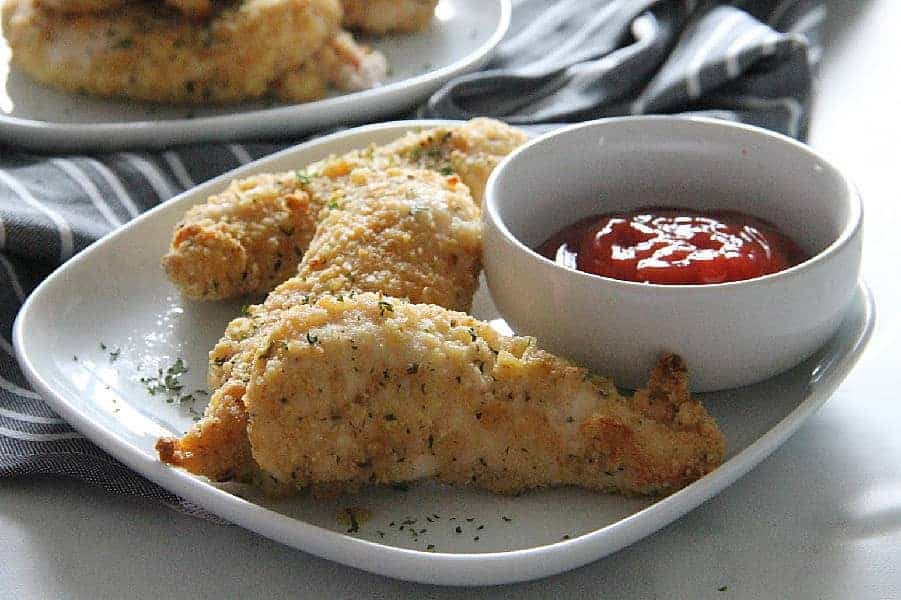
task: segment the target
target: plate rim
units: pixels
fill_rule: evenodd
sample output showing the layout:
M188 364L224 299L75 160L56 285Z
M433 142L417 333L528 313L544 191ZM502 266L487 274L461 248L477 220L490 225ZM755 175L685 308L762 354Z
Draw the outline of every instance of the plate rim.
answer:
M173 145L206 142L216 143L249 138L271 137L275 139L342 124L341 120L327 119L329 125L315 119L317 112L330 111L344 113L349 105L376 101L384 97L387 105L395 95L406 95L403 106L412 106L423 94L422 90L428 88L426 95L439 88L453 77L465 74L486 64L509 29L512 17L512 0L492 0L497 6L499 13L495 29L484 43L454 62L437 69L382 86L315 101L217 115L192 118L108 122L61 123L11 116L0 112L0 142L14 144L31 150L108 151L118 149L162 148ZM285 122L305 121L312 123L285 129ZM391 112L399 112L403 109L394 108Z
M28 336L36 308L43 297L64 281L70 269L89 259L98 248L112 242L159 213L195 197L200 202L205 194L233 178L265 167L270 162L345 138L364 138L376 131L412 129L449 123L445 120L415 120L376 124L344 131L300 144L260 159L212 179L157 206L94 243L54 271L29 296L17 315L13 329L13 344L18 361L28 381L47 403L78 431L127 466L165 488L234 523L299 550L378 574L416 582L449 585L486 585L519 582L556 574L607 556L669 524L731 485L784 443L830 396L851 370L868 343L875 321L874 298L863 280L859 281L854 303L862 303L863 323L850 335L851 344L827 370L827 377L806 389L806 397L780 421L712 473L673 494L625 518L575 538L554 543L506 551L479 553L426 552L381 544L335 532L249 502L184 471L163 464L123 438L85 417L61 392L57 392L31 360Z

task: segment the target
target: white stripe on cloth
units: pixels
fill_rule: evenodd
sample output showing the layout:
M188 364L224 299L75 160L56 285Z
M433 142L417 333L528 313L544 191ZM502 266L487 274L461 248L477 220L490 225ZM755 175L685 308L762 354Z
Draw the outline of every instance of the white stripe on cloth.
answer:
M157 167L152 162L147 159L130 152L123 152L119 154L130 164L143 175L150 184L160 201L164 201L176 195L177 191L171 188L164 176Z
M238 144L228 144L227 146L232 153L234 155L241 165L247 164L253 160L252 156L249 153L242 145Z
M827 10L825 6L818 6L792 24L790 31L793 33L803 33L812 29L823 22L827 16Z
M6 271L8 275L14 292L21 303L25 301L26 295L12 265L6 257L0 254L0 263Z
M758 25L748 30L743 34L736 38L734 42L727 48L725 58L726 69L727 73L730 78L736 78L740 73L740 66L738 62L738 58L740 53L751 45L756 40L766 34L775 35L771 29L762 25Z
M721 41L723 37L729 33L738 21L747 17L745 13L736 10L715 27L714 31L708 34L705 42L696 51L688 62L688 74L686 78L686 90L688 95L692 100L700 97L702 90L700 76L706 58Z
M42 400L40 395L30 390L21 387L11 382L0 376L0 388L4 389L12 393L29 398L38 400ZM15 352L11 344L4 338L0 336L0 349L1 349L14 358L15 358Z
M117 216L111 209L96 186L75 163L70 160L62 158L55 158L50 161L67 174L71 179L77 183L89 198L96 209L107 221L114 228L122 225L122 221Z
M825 19L827 15L827 11L825 6L819 6L801 18L793 24L790 30L792 34L803 34L820 25ZM822 47L807 44L807 54L808 64L812 66L816 65L820 60L822 53Z
M66 423L63 419L38 416L18 412L5 409L0 406L0 415L8 417L15 420L37 424L64 424Z
M590 30L587 26L584 31L580 32L582 37L576 36L572 36L539 61L537 61L529 67L538 69L545 64L554 64L566 59L570 55L585 45L586 41L585 36L589 35ZM595 25L607 21L613 14L622 9L621 0L612 0L610 3L593 15L586 15L586 21L590 18L591 24Z
M141 212L140 208L135 204L130 195L123 185L120 180L107 166L96 159L88 157L82 157L90 163L98 172L112 189L120 203L132 217L137 217Z
M0 388L1 388L13 394L36 400L43 400L40 395L32 391L23 388L11 382L0 376Z
M60 260L63 262L71 258L74 253L74 236L71 228L61 215L54 210L40 203L20 182L5 171L0 168L0 179L22 200L49 218L55 224L60 240Z
M85 437L81 434L76 432L57 433L47 434L27 433L0 426L0 434L7 437L26 441L39 442L55 441L69 439L81 439Z
M167 151L163 153L163 157L175 175L184 190L192 188L196 185L178 155L173 151Z

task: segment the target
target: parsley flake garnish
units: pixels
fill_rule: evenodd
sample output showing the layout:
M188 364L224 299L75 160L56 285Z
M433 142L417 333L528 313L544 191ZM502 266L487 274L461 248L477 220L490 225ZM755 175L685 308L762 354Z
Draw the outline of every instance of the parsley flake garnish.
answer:
M168 404L177 404L186 406L196 421L200 418L201 413L195 409L194 404L196 400L195 394L207 394L201 390L196 390L191 393L181 394L184 385L179 378L189 370L181 358L177 358L175 362L166 369L158 368L156 376L143 377L139 380L145 387L149 395L154 396L159 395L164 397L164 401Z

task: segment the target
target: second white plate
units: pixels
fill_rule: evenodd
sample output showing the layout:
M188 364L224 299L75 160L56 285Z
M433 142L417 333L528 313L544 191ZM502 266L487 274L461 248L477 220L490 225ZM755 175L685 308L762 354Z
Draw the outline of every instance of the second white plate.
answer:
M269 105L261 101L221 107L185 107L161 106L122 100L107 100L54 90L38 83L9 65L10 53L5 40L0 35L0 141L35 150L70 151L106 151L123 148L148 147L161 148L184 143L291 136L339 124L346 125L377 120L415 106L450 79L483 66L509 27L511 10L510 0L440 0L429 30L417 34L387 36L366 41L386 55L391 71L384 86L365 91L334 96L319 101L294 105Z
M241 303L192 303L182 299L158 266L174 225L186 208L225 186L233 176L301 167L330 153L392 140L406 130L435 122L408 122L371 126L323 138L267 158L212 181L154 209L73 258L34 291L19 314L13 336L18 358L32 386L72 425L125 464L168 489L240 525L291 546L342 563L393 577L429 583L463 585L510 583L555 574L603 557L665 526L724 489L781 445L830 395L855 363L871 332L874 317L871 298L862 284L838 334L817 355L786 374L752 387L701 396L719 423L728 441L728 460L709 476L662 500L632 499L572 489L543 490L514 498L423 482L404 490L379 488L326 501L304 495L280 502L267 499L244 487L216 485L160 463L153 448L159 436L183 433L206 402L200 393L192 400L168 402L166 393L149 393L155 386L154 378L181 359L189 371L179 376L186 392L204 388L207 354L229 320L239 313ZM484 320L498 317L484 286L477 295L473 313ZM364 509L372 516L354 527L343 517L347 508Z

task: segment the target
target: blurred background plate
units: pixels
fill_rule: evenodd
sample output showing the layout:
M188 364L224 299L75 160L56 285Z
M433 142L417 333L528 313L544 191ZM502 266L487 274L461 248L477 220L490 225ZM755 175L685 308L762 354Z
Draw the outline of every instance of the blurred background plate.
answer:
M105 151L129 147L160 148L183 143L292 136L332 126L371 122L413 107L453 77L478 69L486 63L510 24L511 0L440 0L428 31L412 34L394 34L379 38L360 38L363 42L376 48L387 56L390 71L384 86L360 92L341 94L306 104L288 105L259 101L216 107L161 106L124 100L94 98L55 90L38 83L10 66L10 51L4 39L0 38L0 143L8 143L35 150L70 151Z

